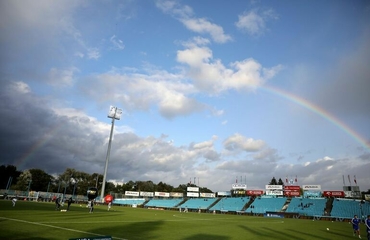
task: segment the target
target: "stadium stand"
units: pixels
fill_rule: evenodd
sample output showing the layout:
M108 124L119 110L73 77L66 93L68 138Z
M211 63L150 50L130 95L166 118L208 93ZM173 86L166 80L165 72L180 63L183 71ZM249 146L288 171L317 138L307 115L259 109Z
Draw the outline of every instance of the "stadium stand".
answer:
M363 202L362 207L363 215L367 216L370 215L370 202Z
M125 205L131 205L129 206L136 205L141 205L146 201L145 199L141 199L137 198L138 199L120 198L122 199L114 199L112 203L114 204Z
M179 198L175 199L152 199L144 205L144 207L148 207L165 208L173 208L175 207L183 201L183 198Z
M213 211L221 211L219 212L226 211L233 211L238 212L236 211L241 211L244 207L249 201L250 200L249 197L240 197L236 198L223 198L208 210Z
M280 197L276 198L275 197L271 198L260 197L255 199L251 205L247 208L246 212L250 212L255 214L258 213L260 214L268 212L280 212L282 209L288 198L284 197Z
M333 207L331 212L331 216L334 217L338 217L351 219L355 215L362 216L362 212L363 212L364 215L369 214L370 214L370 204L368 203L361 204L361 201L350 199L352 200L338 198L337 199L333 201ZM362 211L361 210L362 207Z
M186 208L190 210L195 210L193 209L199 210L197 209L205 210L209 208L209 206L213 204L217 199L218 198L191 198L193 199L189 199L185 202L183 203L178 207L185 208Z
M323 198L292 198L292 199L286 211L286 212L299 213L300 215L307 216L323 216L326 205L327 199Z

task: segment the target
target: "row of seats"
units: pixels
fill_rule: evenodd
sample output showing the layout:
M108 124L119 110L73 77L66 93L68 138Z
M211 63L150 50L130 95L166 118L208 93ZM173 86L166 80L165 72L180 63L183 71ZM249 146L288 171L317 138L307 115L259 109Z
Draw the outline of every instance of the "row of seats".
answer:
M113 200L113 204L126 205L142 205L145 201L145 199L132 199L124 198L122 199L117 199Z
M331 212L331 216L339 216L347 218L351 218L355 215L362 216L362 215L366 216L370 214L370 203L366 202L362 203L360 201L346 200L345 200L338 199L333 201L333 207Z
M184 200L181 198L177 199L153 199L149 201L149 202L144 205L147 207L155 207L168 208L172 208L176 206L182 202Z
M303 215L312 216L319 215L321 216L325 214L324 210L326 206L327 199L323 198L292 198L291 202L290 202L286 211L287 212L300 213L298 214Z
M190 199L185 202L180 206L181 208L194 209L202 209L200 210L208 209L208 207L214 203L217 199L218 198L192 198L194 199Z
M223 198L210 208L211 211L241 211L246 204L247 203L250 201L249 197L241 197L239 198Z
M130 205L142 205L145 203L145 207L179 208L196 209L215 211L233 211L237 212L242 210L250 201L250 197L238 197L236 198L224 198L220 199L216 198L197 198L189 199L184 202L184 198L164 199L151 199L146 204L144 199L118 199L113 201L113 204ZM300 215L313 216L319 216L328 215L324 212L326 207L327 199L323 198L292 198L286 209L286 213L299 213ZM337 199L333 201L333 206L330 215L334 217L350 218L355 215L362 216L362 215L366 216L370 214L370 203L368 202L360 203L359 201L349 200L343 200ZM255 198L245 211L246 212L261 214L268 212L278 212L282 210L287 201L286 197L277 198Z
M288 199L285 197L280 197L282 198L256 198L251 205L247 208L246 212L261 213L272 212L276 212L281 211L281 210Z

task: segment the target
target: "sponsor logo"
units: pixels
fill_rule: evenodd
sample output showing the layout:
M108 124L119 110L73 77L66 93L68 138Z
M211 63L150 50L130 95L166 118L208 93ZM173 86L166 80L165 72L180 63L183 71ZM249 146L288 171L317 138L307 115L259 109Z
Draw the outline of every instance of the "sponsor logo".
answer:
M305 190L321 190L321 185L304 185L301 187Z
M300 186L284 186L284 190L298 190L299 191L300 190Z
M342 191L325 191L323 192L324 196L339 196L341 197L345 195L346 194Z
M261 195L265 192L262 190L249 190L245 193L247 193L247 195Z
M276 190L274 189L278 190L282 190L283 189L283 185L266 185L266 189L269 190Z
M247 189L247 185L245 184L232 184L232 189Z

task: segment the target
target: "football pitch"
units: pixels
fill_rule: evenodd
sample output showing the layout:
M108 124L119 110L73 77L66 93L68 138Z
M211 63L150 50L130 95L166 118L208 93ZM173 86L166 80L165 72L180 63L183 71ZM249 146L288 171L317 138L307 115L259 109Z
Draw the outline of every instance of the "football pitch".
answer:
M155 210L115 206L108 212L106 205L95 206L94 212L90 214L86 205L72 204L69 212L56 211L54 203L18 201L13 208L10 200L0 200L0 239L58 239L95 238L106 236L110 236L114 239L140 240L147 239L161 240L168 239L197 240L270 239L320 240L355 239L352 235L352 226L346 222L317 221L298 219L257 217L228 214L194 213L196 212L183 213L167 210ZM366 239L365 227L362 223L361 228L362 238Z

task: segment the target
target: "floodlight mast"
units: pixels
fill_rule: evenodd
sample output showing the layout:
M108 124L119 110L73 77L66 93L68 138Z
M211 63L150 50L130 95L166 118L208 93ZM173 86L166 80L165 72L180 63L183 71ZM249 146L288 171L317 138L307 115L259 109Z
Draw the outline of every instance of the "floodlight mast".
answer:
M112 118L112 122L109 140L107 153L106 158L105 168L104 173L102 185L101 195L101 199L100 199L103 204L104 201L105 185L109 159L110 155L112 138L113 134L114 124L115 120L120 120L120 117L122 113L122 109L118 109L117 107L110 106L110 110L108 114L108 118Z

